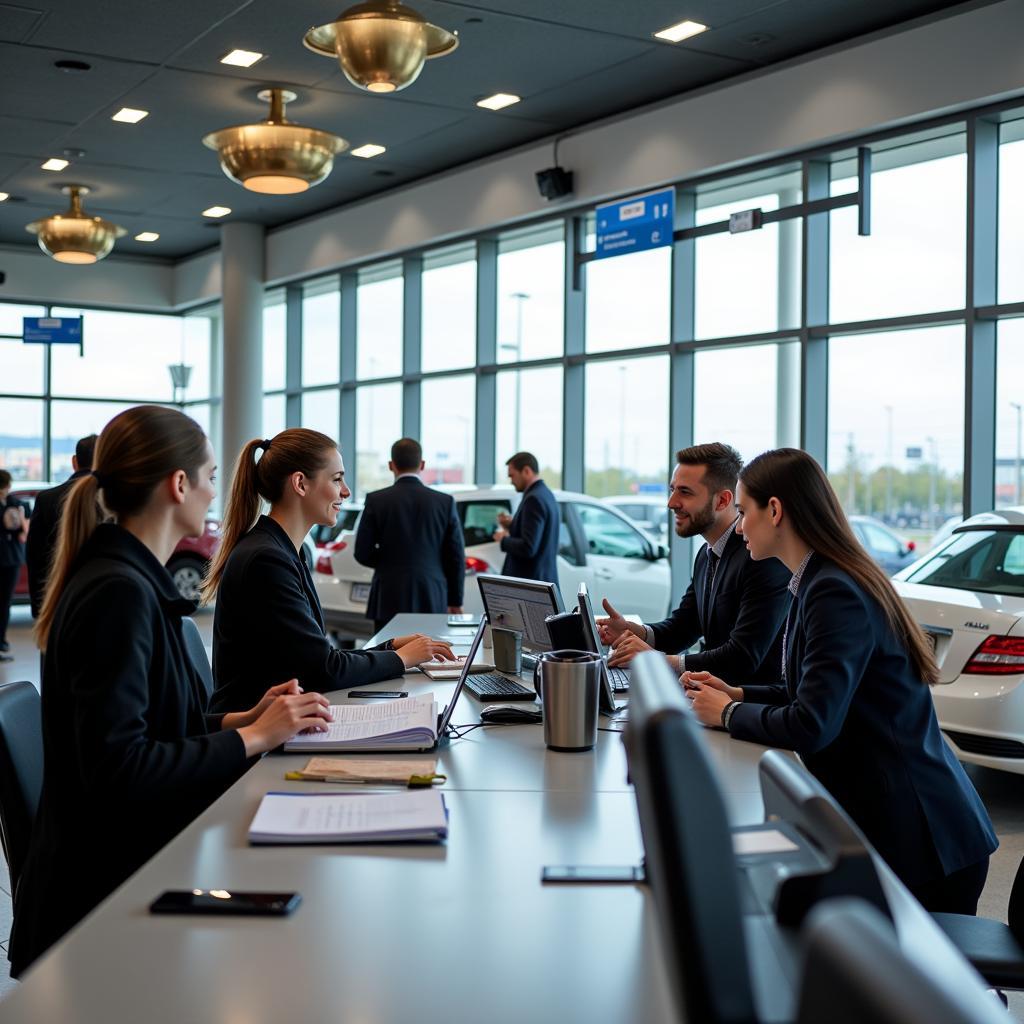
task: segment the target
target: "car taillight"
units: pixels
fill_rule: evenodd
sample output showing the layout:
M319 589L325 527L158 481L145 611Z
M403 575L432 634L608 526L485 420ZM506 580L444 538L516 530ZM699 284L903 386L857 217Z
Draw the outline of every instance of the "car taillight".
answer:
M1024 637L989 636L976 650L962 671L966 674L1005 675L1024 673Z
M466 570L469 573L487 573L491 572L491 568L485 560L475 556L468 556L465 558Z
M331 556L333 553L344 550L347 546L347 541L334 541L326 545L317 547L318 555L315 568L316 572L328 575L333 575L333 567Z

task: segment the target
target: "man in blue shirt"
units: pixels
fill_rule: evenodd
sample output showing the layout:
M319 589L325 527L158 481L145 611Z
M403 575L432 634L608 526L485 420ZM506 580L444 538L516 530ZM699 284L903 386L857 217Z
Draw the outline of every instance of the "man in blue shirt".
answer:
M539 475L539 467L536 457L528 452L518 452L507 461L509 480L523 497L515 516L499 515L500 528L492 536L506 554L502 573L506 575L558 583L557 559L559 528L559 509L555 497Z

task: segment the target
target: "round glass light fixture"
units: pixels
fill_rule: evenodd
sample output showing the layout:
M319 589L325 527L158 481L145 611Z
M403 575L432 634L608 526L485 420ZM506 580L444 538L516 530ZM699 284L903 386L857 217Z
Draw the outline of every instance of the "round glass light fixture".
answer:
M391 93L405 88L414 82L422 70L425 60L447 55L457 48L459 41L456 34L429 23L417 12L396 0L367 0L344 11L334 22L312 28L305 35L303 43L309 49L324 56L336 57L344 74L354 86L375 93Z
M67 185L60 190L70 197L70 207L64 214L55 214L27 225L25 229L37 236L39 247L57 261L70 264L92 264L108 255L113 247L115 240L126 233L124 228L96 216L90 216L82 210L81 197L89 192L88 188L78 185Z
M296 124L285 118L285 104L296 99L296 94L277 87L259 92L258 98L270 102L270 113L266 120L258 123L225 128L203 137L203 144L218 153L222 169L228 177L254 192L279 195L303 192L324 180L332 170L334 156L348 147L347 141L328 132Z

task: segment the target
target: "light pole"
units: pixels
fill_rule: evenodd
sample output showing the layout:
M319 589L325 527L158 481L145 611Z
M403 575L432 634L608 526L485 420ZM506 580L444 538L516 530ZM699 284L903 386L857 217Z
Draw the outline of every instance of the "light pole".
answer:
M184 399L189 383L192 367L183 363L169 365L168 369L171 377L173 395L172 400L174 404L184 407Z
M1024 407L1024 403L1012 402L1011 400L1010 404L1015 410L1017 423L1016 446L1015 475L1015 484L1014 488L1015 498L1015 505L1021 505L1021 495L1022 485L1021 480L1022 458L1022 407Z
M892 473L893 469L893 409L892 405L885 405L887 417L887 443L886 466L886 488L885 517L887 522L891 524L893 519L892 501L893 491Z
M928 521L929 529L935 531L935 508L937 477L937 441L932 437L927 437L926 440L929 446L929 459L930 463L929 476L929 490Z

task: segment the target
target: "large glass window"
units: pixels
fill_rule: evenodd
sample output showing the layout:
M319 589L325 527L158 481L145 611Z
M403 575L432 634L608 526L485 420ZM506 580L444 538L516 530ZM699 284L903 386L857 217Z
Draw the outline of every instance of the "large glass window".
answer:
M359 387L356 394L357 441L357 498L362 498L369 492L388 485L393 481L388 466L392 444L402 436L402 385L398 383L389 384Z
M334 389L303 393L301 400L301 423L303 427L321 432L337 441L340 422L340 392Z
M182 347L179 361L185 365L191 367L188 386L184 396L186 400L195 400L214 396L219 390L213 378L214 353L219 329L219 313L204 312L187 316L181 319L182 337Z
M421 369L425 372L474 366L476 359L476 302L477 270L474 247L460 246L454 249L429 255L424 258L422 277L422 342Z
M500 364L561 355L563 351L565 254L564 229L561 223L507 234L500 239L497 266L497 359Z
M903 531L908 539L927 540L946 519L962 512L964 405L964 332L960 326L834 338L829 343L829 408L828 473L847 513L872 515Z
M270 293L265 297L262 322L263 342L263 391L283 390L286 386L286 313L285 294L282 289Z
M857 235L857 210L853 207L834 211L830 216L830 320L834 323L851 322L930 311L962 308L965 301L966 249L966 159L962 134L876 155L871 183L871 235ZM833 184L835 193L849 190L851 167ZM932 152L945 154L929 159Z
M0 467L10 472L15 481L22 480L43 480L43 422L44 404L42 400L17 399L0 399Z
M780 345L755 345L698 351L695 356L694 409L694 443L721 441L735 447L745 462L766 450L781 445L799 446L800 370L798 343L788 343Z
M667 355L618 361L598 361L586 367L585 438L585 491L596 497L642 493L664 494L668 476L669 364Z
M403 280L400 263L360 271L357 293L357 377L363 379L397 376L402 372L403 358Z
M532 452L538 460L542 475L549 486L558 487L561 483L563 414L563 372L560 366L504 371L497 374L496 429L496 479L500 482L507 478L506 461L515 453L523 450Z
M1002 125L1000 129L998 248L998 302L1003 303L1024 300L1024 190L1019 186L1024 177L1024 120L1016 120Z
M431 483L472 483L475 477L474 452L475 424L475 379L472 375L425 379L421 386L421 439L426 465L424 480Z
M23 330L23 317L40 317L45 315L45 308L37 306L28 306L8 304L0 304L0 335L13 335L12 339L0 337L0 393L17 394L42 394L44 389L43 371L45 346L37 344L25 344L20 340Z
M303 386L333 383L340 381L340 293L337 277L332 277L309 283L303 287L302 304L302 367L301 380Z
M996 404L995 402L996 430L995 507L1024 505L1024 320L1013 319L999 322L998 330Z
M132 406L128 404L97 401L55 401L51 402L51 430L50 451L51 467L50 478L56 482L62 482L70 476L73 470L71 461L78 439L93 433L100 434L107 423L115 416Z
M53 345L51 353L51 390L56 395L157 401L166 402L174 398L171 378L168 367L181 361L183 320L176 316L59 308L53 310L53 316L83 316L83 352L75 345Z
M286 428L286 397L282 394L275 395L265 395L262 403L263 417L263 437L271 438Z
M759 229L737 234L722 233L696 239L695 337L700 338L725 337L799 326L801 313L801 220L768 224ZM800 172L795 171L768 179L721 183L698 196L697 225L726 221L731 214L752 209L771 211L800 202Z
M586 348L588 352L597 352L646 347L668 343L670 333L670 302L671 246L648 251L598 260L586 264Z

